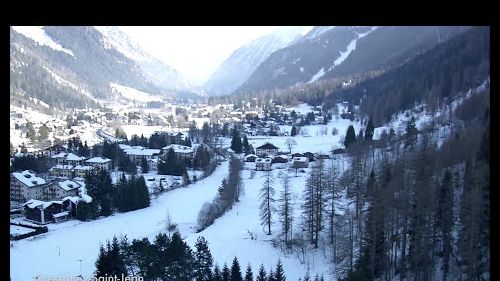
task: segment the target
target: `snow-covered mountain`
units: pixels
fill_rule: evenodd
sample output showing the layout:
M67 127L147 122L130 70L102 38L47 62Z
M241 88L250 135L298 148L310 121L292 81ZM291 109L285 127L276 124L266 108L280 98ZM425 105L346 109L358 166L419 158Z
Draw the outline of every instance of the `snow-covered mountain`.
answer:
M52 108L81 108L89 106L93 107L97 106L96 99L102 100L111 99L114 94L110 86L111 82L152 94L166 97L203 95L203 90L194 88L182 78L177 71L148 54L125 34L116 28L104 27L66 26L62 27L52 26L11 27L10 40L11 89L10 94L11 104L37 106L31 102L33 98L47 104Z
M205 84L204 88L209 95L222 95L229 94L241 85L253 72L260 64L268 58L270 54L279 49L283 48L301 38L310 28L306 27L290 27L281 28L270 34L256 39L244 46L234 51L232 55L222 63L220 67L216 70Z
M284 88L303 83L311 83L320 79L348 76L357 73L397 64L421 52L447 40L465 29L461 27L429 26L394 27L386 26L382 27L362 26L319 26L314 28L307 34L286 47L275 51L267 59L261 63L243 84L233 92L238 93L277 88Z
M108 49L113 48L120 52L130 59L135 61L144 71L151 82L161 88L181 90L193 90L194 87L176 70L146 52L138 43L133 41L130 37L116 27L106 26L94 26L103 36L102 41L105 48Z

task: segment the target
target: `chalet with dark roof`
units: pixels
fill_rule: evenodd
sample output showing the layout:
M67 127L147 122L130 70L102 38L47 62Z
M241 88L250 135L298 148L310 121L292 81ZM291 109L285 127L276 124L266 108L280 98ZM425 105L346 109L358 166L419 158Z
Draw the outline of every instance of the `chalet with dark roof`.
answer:
M270 143L265 143L265 144L256 148L256 154L258 157L262 157L273 156L277 155L279 148Z

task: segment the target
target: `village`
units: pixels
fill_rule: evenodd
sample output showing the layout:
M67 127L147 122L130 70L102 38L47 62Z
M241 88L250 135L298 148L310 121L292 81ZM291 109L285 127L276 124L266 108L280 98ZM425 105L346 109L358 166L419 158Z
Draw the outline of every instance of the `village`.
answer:
M72 134L66 136L67 142L54 137L50 147L39 150L27 150L23 145L12 151L11 165L17 157L31 157L44 160L47 170L38 174L32 170L12 171L10 189L11 215L11 237L30 237L25 227L32 227L31 233L36 234L39 226L75 219L79 202L91 203L92 197L87 194L84 181L85 174L101 169L110 173L115 184L121 174L136 174L143 175L151 195L157 195L160 191L169 190L186 185L204 177L199 165L193 165L200 147L204 148L211 157L211 161L220 161L227 158L228 153L235 153L229 146L236 131L243 142L243 152L237 155L246 163L245 168L257 171L268 171L274 169L288 169L296 174L302 172L317 158L327 159L344 152L343 148L338 148L327 151L314 153L301 146L294 150L297 145L296 136L308 138L310 134L308 128L314 128L316 136L321 135L325 136L337 134L337 128L332 129L325 124L332 119L332 112L322 113L320 108L302 105L296 108L285 108L276 104L273 111L264 112L248 105L249 109L240 108L232 111L233 105L179 107L173 110L189 117L178 115L176 120L192 120L191 123L177 123L174 128L166 121L149 112L135 111L131 114L101 114L94 110L76 113L81 118L71 128ZM172 150L176 158L186 165L186 173L174 175L159 169L160 164L170 161L166 155ZM118 157L105 157L103 146L113 144L127 160L129 170ZM83 139L84 134L79 134L90 127L97 128L91 140ZM127 126L141 129L128 137L120 131L130 132ZM164 146L154 142L158 137L165 139ZM117 124L125 124L109 128L106 124ZM51 133L55 137L58 132L55 128ZM349 122L348 118L339 120ZM111 122L105 122L109 116ZM345 113L347 106L341 111ZM203 131L210 129L209 133Z

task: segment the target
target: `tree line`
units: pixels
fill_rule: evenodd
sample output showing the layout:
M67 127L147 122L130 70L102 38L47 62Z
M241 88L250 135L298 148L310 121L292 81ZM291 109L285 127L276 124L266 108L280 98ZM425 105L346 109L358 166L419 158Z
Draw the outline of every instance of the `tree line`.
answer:
M89 172L85 175L84 180L87 193L92 198L91 202L80 201L77 206L76 213L76 217L81 220L94 219L100 216L108 216L112 214L115 209L119 212L126 212L143 208L150 206L150 195L143 176L135 177L133 174L128 180L123 173L116 185L113 185L109 172L104 169L97 169Z
M117 276L119 281L122 276L140 276L145 280L162 280L175 281L179 280L216 281L287 281L281 260L267 272L261 263L258 273L254 279L251 263L247 265L245 273L243 273L237 257L234 258L230 267L226 263L221 267L215 263L207 242L203 236L198 237L193 251L182 239L179 233L175 232L170 236L160 232L151 243L147 238L130 240L129 242L126 236L119 238L113 237L111 241L106 241L105 245L100 246L98 258L95 263L96 268L94 272L95 277ZM307 273L302 281L310 281ZM315 281L322 281L323 277L316 276Z
M229 163L229 174L228 178L223 179L216 196L212 202L205 202L202 206L198 214L198 232L199 232L211 225L216 219L220 217L229 209L231 209L234 203L239 201L239 197L243 189L241 178L241 172L243 164L240 160L233 156L232 156Z

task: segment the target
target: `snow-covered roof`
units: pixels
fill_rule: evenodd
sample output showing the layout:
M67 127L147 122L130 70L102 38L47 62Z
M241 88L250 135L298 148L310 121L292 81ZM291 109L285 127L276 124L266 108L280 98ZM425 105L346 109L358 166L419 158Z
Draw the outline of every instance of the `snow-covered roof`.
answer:
M62 169L69 170L73 169L74 166L72 165L55 165L55 166L51 168L51 170L54 169Z
M95 158L91 158L85 161L87 163L99 163L97 164L107 163L111 161L111 159L99 157L93 157Z
M277 155L273 157L276 158L281 158L287 160L288 160L288 156L284 155Z
M258 158L254 161L257 163L271 163L272 159L271 161L271 158Z
M190 153L194 152L193 148L187 146L176 144L172 144L168 146L161 148L165 151L167 151L171 148L173 149L175 153Z
M154 149L136 148L130 148L128 149L124 149L124 152L128 155L134 155L147 156L151 156L155 154L158 154L162 151L159 149Z
M294 156L293 161L303 162L307 162L308 160L308 158L306 157L295 157Z
M59 187L60 187L65 190L68 191L72 190L76 188L79 188L79 184L78 184L75 182L70 180L66 180L64 181L58 182Z
M83 199L81 198L77 196L67 196L63 198L62 201L69 200L73 203L75 204L79 203L77 202L81 200L79 199Z
M258 157L254 154L249 154L245 156L245 159L252 157Z
M84 166L78 165L73 168L76 170L91 170L94 168L91 166Z
M59 158L65 158L67 154L68 153L61 152L55 155L54 155L50 157L54 159Z
M92 202L92 197L86 194L82 194L81 197L84 201L88 203Z
M20 181L24 184L29 187L33 187L39 185L44 184L47 182L45 180L39 177L37 177L35 173L28 170L26 170L22 172L16 172L12 173L15 178Z
M85 159L85 157L81 157L76 155L72 153L69 153L66 158L67 161L80 161Z
M43 210L44 209L55 203L60 204L62 203L58 201L55 201L47 202L34 199L30 199L30 200L23 204L22 207L27 206L32 209L41 206Z

